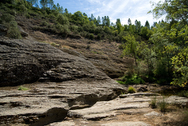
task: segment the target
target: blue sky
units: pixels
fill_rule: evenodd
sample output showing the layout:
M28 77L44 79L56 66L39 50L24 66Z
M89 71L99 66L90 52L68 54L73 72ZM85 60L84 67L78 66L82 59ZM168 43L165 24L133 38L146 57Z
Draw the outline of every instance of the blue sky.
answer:
M120 18L122 24L127 24L128 20L128 18L130 18L132 22L133 25L136 19L141 22L144 26L147 19L150 23L150 25L153 25L153 21L154 22L159 20L153 19L153 14L147 14L148 11L152 10L151 4L150 1L152 1L157 2L161 0L54 0L55 4L59 3L64 9L67 8L69 12L73 14L73 13L77 11L82 11L80 12L85 13L90 17L92 13L97 19L98 16L102 17L105 16L109 16L111 22L115 23L117 18Z

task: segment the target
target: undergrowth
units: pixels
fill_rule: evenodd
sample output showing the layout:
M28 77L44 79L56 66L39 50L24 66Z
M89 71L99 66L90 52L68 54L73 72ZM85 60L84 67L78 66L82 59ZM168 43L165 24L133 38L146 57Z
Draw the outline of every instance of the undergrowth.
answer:
M136 75L138 74L135 74L131 76L123 76L125 77L121 78L121 81L117 81L118 83L123 84L143 84L146 82L140 77Z

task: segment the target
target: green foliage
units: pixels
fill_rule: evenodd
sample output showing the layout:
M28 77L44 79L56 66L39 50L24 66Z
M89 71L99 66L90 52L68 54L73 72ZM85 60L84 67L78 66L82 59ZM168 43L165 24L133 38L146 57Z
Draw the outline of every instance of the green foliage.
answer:
M128 88L128 93L135 93L137 91L131 86L129 87Z
M142 27L140 33L141 36L148 40L152 34L152 31L150 30L146 27Z
M42 21L41 24L41 26L48 26L48 22L44 21Z
M151 11L149 11L149 13L153 13L154 17L157 18L162 17L160 16L166 15L166 19L170 20L174 20L179 21L183 23L187 24L188 15L187 14L188 10L187 9L188 5L187 0L168 0L162 3L161 1L156 4L153 3L152 5L156 7Z
M173 57L172 58L172 63L174 67L175 71L174 72L175 78L173 78L173 82L172 80L171 84L178 85L184 87L188 82L188 61L187 63L188 55L188 48L186 47L182 49L181 50L178 54Z
M118 83L123 84L144 84L145 82L143 79L135 74L131 76L129 76L127 75L122 78L122 81L118 81Z
M187 97L188 99L188 91L186 90L182 90L184 91L180 91L178 94L178 96L185 97Z
M29 88L21 86L18 88L18 90L25 91L29 90Z
M5 13L5 14L2 15L1 18L4 23L8 23L15 20L14 16L13 16L10 14Z
M91 33L89 36L89 39L93 40L94 38L94 34Z
M57 18L58 23L62 24L62 25L66 24L67 26L69 23L68 18L64 15L63 14L59 14Z
M7 32L7 36L11 38L20 39L21 37L21 35L17 25L17 22L16 21L12 21L9 23L9 27Z

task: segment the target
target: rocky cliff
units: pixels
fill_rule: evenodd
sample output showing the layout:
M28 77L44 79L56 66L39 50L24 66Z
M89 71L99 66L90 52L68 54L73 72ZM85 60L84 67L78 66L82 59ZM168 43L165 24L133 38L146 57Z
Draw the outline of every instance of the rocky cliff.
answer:
M0 39L0 86L19 85L19 84L28 83L34 82L38 80L43 81L47 81L45 80L59 82L67 80L71 80L83 78L92 79L103 80L108 78L105 74L96 69L94 65L88 61L82 58L68 54L48 44L38 42L29 40L20 40Z

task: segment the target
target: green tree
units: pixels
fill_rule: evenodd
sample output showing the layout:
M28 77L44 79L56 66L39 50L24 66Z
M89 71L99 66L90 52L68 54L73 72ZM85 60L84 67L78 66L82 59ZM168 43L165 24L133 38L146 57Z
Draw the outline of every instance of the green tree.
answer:
M120 19L117 19L116 24L116 26L119 34L121 31L123 31L123 27L122 27Z
M136 33L140 33L141 29L141 22L136 20L135 21L135 31Z
M26 0L32 4L32 6L38 6L38 0Z
M152 34L152 31L150 30L146 27L142 27L140 33L141 36L148 40Z
M145 28L146 26L149 30L150 29L150 25L148 21L145 22Z
M137 49L138 42L136 41L134 36L129 34L129 35L123 37L124 40L126 40L126 44L124 46L123 54L126 55L132 55L130 56L134 57L136 66L138 65L137 61L138 55L138 49L137 51L138 47Z
M128 21L128 25L132 25L131 19L129 17Z
M184 24L188 24L188 4L187 0L165 0L165 2L161 2L161 1L156 4L155 3L151 4L156 7L151 11L149 11L149 13L153 13L154 17L157 18L162 17L160 16L166 15L166 19L169 20L174 20L182 22Z
M100 16L98 16L97 20L97 24L95 25L99 25L101 22Z
M40 0L41 7L44 9L47 8L48 2L48 0Z

